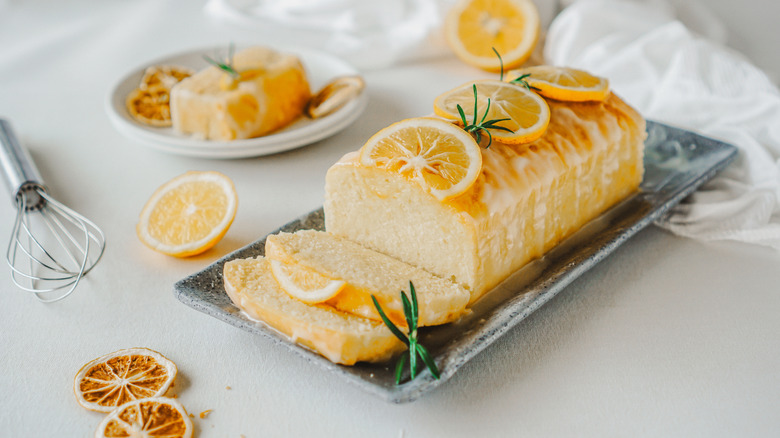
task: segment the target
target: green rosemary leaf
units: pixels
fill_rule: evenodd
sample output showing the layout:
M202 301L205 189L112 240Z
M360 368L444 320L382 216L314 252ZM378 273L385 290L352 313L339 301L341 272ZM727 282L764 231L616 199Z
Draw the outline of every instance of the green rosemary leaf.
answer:
M473 125L477 125L478 109L477 88L476 84L473 84L474 104L473 121Z
M421 359L423 360L430 371L434 378L439 379L440 377L440 373L434 361L425 347L418 343L416 346L417 353L419 354Z
M402 354L399 358L396 365L395 372L395 380L396 386L400 384L404 367L406 362L409 357L409 351Z
M376 299L372 293L371 297L375 307L384 323L397 338L403 342L408 346L409 345L409 341L406 335L404 335L402 331L396 327L394 323L390 321Z
M489 98L488 98L486 107L485 112L480 122L481 125L483 125L486 118L489 112L490 107L491 103L491 99Z
M457 104L456 106L463 123L464 127L468 125L465 114L460 104Z
M491 48L498 58L500 63L500 80L504 81L503 80L504 74L504 69L503 62L502 58L498 52L494 47L491 47Z
M410 302L408 298L402 290L400 293L404 314L409 330L409 334L410 344L413 337L414 327L415 322L413 316Z
M412 282L409 282L412 302L412 311L414 323L414 327L409 329L414 332L416 338L416 331L418 327L418 321L419 313L418 302L417 298L416 291Z

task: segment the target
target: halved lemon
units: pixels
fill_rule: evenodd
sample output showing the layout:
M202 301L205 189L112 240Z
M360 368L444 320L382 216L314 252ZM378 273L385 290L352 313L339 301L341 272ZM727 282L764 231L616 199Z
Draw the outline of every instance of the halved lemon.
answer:
M105 417L98 427L95 434L95 438L123 437L172 438L190 438L193 434L193 425L184 407L175 400L163 397L153 397L130 401L118 407Z
M494 47L503 59L504 67L509 68L517 67L530 57L539 38L540 22L538 11L531 0L461 0L450 9L445 19L444 28L446 39L456 55L466 63L490 71L499 71L502 64L493 51Z
M480 148L472 137L459 127L440 119L423 117L403 120L381 130L369 139L360 151L360 163L364 166L377 167L401 174L406 178L415 182L438 199L443 200L457 196L468 190L477 179L481 171L482 159Z
M155 191L142 210L136 229L140 240L149 247L165 254L180 257L192 256L203 252L214 246L224 235L231 225L237 210L237 194L231 180L226 176L218 172L208 171L191 171L170 180Z
M465 114L467 122L471 123L474 118L475 97L473 86L477 88L477 120L508 119L497 124L513 131L489 130L493 139L503 143L516 144L532 142L543 135L549 123L550 115L549 107L542 97L524 87L496 80L482 80L464 84L437 97L434 102L434 112L438 115L452 120L458 123L462 123L457 107L459 104ZM491 103L488 109L488 99Z
M609 83L607 79L593 75L585 71L571 68L545 65L522 68L509 71L504 77L505 81L510 82L523 75L530 75L524 79L529 85L538 89L539 94L549 98L564 101L573 101L577 102L590 101L603 101L609 94Z
M272 274L281 288L289 295L294 298L308 304L313 304L326 301L337 295L344 287L347 284L341 280L335 280L325 276L311 269L297 264L291 265L284 263L280 261L269 259Z
M74 382L74 392L80 405L93 411L108 412L127 402L143 398L159 396L167 391L176 377L177 369L175 364L156 351L144 348L130 348L107 354L91 361L83 366L76 375Z

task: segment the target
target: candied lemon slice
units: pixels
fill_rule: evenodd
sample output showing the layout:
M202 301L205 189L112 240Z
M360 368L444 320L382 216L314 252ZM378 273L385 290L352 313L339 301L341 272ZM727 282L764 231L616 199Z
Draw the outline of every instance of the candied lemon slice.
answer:
M343 289L346 284L344 281L331 279L309 268L296 264L290 265L277 260L270 260L270 265L272 274L281 288L290 296L303 302L309 304L313 304L326 301L334 297Z
M218 172L209 171L205 172L191 171L172 179L157 189L143 208L136 229L139 239L150 248L168 255L183 257L199 254L213 247L225 234L231 225L236 213L238 201L234 185L228 177Z
M604 101L609 94L609 83L607 79L593 75L585 71L571 68L546 65L541 65L512 70L505 75L504 80L510 82L524 75L528 75L524 80L531 86L537 88L539 94L548 98L564 101L573 101L577 102L590 101Z
M497 124L507 128L512 131L490 130L493 139L503 143L516 144L532 142L543 135L549 123L550 115L549 105L539 95L521 86L495 80L483 80L464 84L437 97L434 102L434 112L438 115L461 123L461 119L456 106L460 105L466 116L467 121L471 122L474 116L474 94L473 85L477 87L477 118L489 120L494 119L508 119ZM488 99L490 103L488 109Z
M362 165L383 168L400 174L418 184L438 199L445 200L462 194L472 186L481 172L482 158L480 148L470 135L457 126L439 119L423 117L403 120L381 130L369 139L360 151L360 161Z
M159 127L168 127L172 125L170 109L170 102L169 89L161 85L155 85L144 89L138 88L131 92L126 99L126 106L129 113L134 119L144 124Z
M444 28L446 38L453 51L460 59L469 64L490 71L500 71L501 62L494 52L494 48L501 54L505 68L517 67L530 57L539 38L540 21L538 12L532 0L461 0L450 9L445 19Z
M83 366L76 375L74 382L74 390L78 403L87 409L103 412L110 412L116 407L129 401L141 398L159 396L165 393L173 382L177 373L177 366L158 352L144 348L130 348L107 354L91 361Z
M184 407L175 400L163 397L153 397L130 401L120 406L107 415L98 427L95 434L95 438L121 437L176 438L190 438L193 434L193 425Z
M331 114L359 95L365 87L365 81L359 76L343 76L335 79L326 85L311 98L305 110L306 114L312 118L319 118Z
M168 90L169 90L180 81L194 74L194 71L186 67L167 65L161 66L151 66L146 69L140 83L139 87L141 90L157 86L161 86Z

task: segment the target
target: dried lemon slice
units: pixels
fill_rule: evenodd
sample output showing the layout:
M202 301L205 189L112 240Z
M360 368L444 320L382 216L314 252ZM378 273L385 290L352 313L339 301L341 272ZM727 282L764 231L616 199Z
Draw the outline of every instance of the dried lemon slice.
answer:
M323 87L322 89L311 98L304 112L311 118L319 118L331 114L359 95L365 87L365 81L359 76L346 76L337 78Z
M139 239L150 248L168 255L183 257L199 254L214 246L225 234L231 225L237 210L238 199L233 182L226 176L218 172L191 171L172 179L157 189L143 208L136 229Z
M163 397L151 397L128 402L118 407L105 417L98 427L95 434L95 438L121 437L174 438L190 438L193 434L193 425L184 407L175 400Z
M482 166L482 157L480 148L472 137L458 126L439 119L423 117L403 120L383 129L370 138L360 151L360 165L383 168L398 173L410 180L415 182L438 199L445 200L462 194L472 186L479 176Z
M310 304L320 303L328 300L334 297L345 287L346 283L342 280L335 280L327 277L313 270L297 264L291 265L275 260L270 260L271 271L278 284L288 295L305 303Z
M504 80L510 82L524 75L529 75L523 79L532 87L535 87L542 96L556 100L581 102L588 101L604 101L609 94L609 83L606 78L595 76L585 71L571 68L546 65L541 65L512 70L506 74Z
M146 69L140 83L139 88L142 89L146 89L158 86L162 86L169 90L180 81L194 74L194 71L186 67L165 65L167 66L151 66Z
M172 125L170 110L170 101L169 90L161 85L156 85L144 89L138 88L129 94L126 100L127 110L133 118L142 123L158 127L168 127Z
M177 368L175 364L158 352L144 348L131 348L114 352L98 358L84 365L76 375L74 382L74 392L80 405L91 410L103 412L110 412L116 407L132 400L162 395L166 392L173 382L177 373Z

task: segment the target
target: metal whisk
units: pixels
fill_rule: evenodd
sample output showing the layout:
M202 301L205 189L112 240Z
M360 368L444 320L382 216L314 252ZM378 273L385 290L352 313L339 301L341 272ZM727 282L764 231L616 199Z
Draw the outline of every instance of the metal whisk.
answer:
M0 118L0 162L3 176L17 210L12 233L6 255L13 282L23 290L34 293L37 298L44 302L53 302L64 298L73 292L83 276L87 274L101 258L105 248L105 235L93 222L50 196L27 150L19 143L8 121Z

